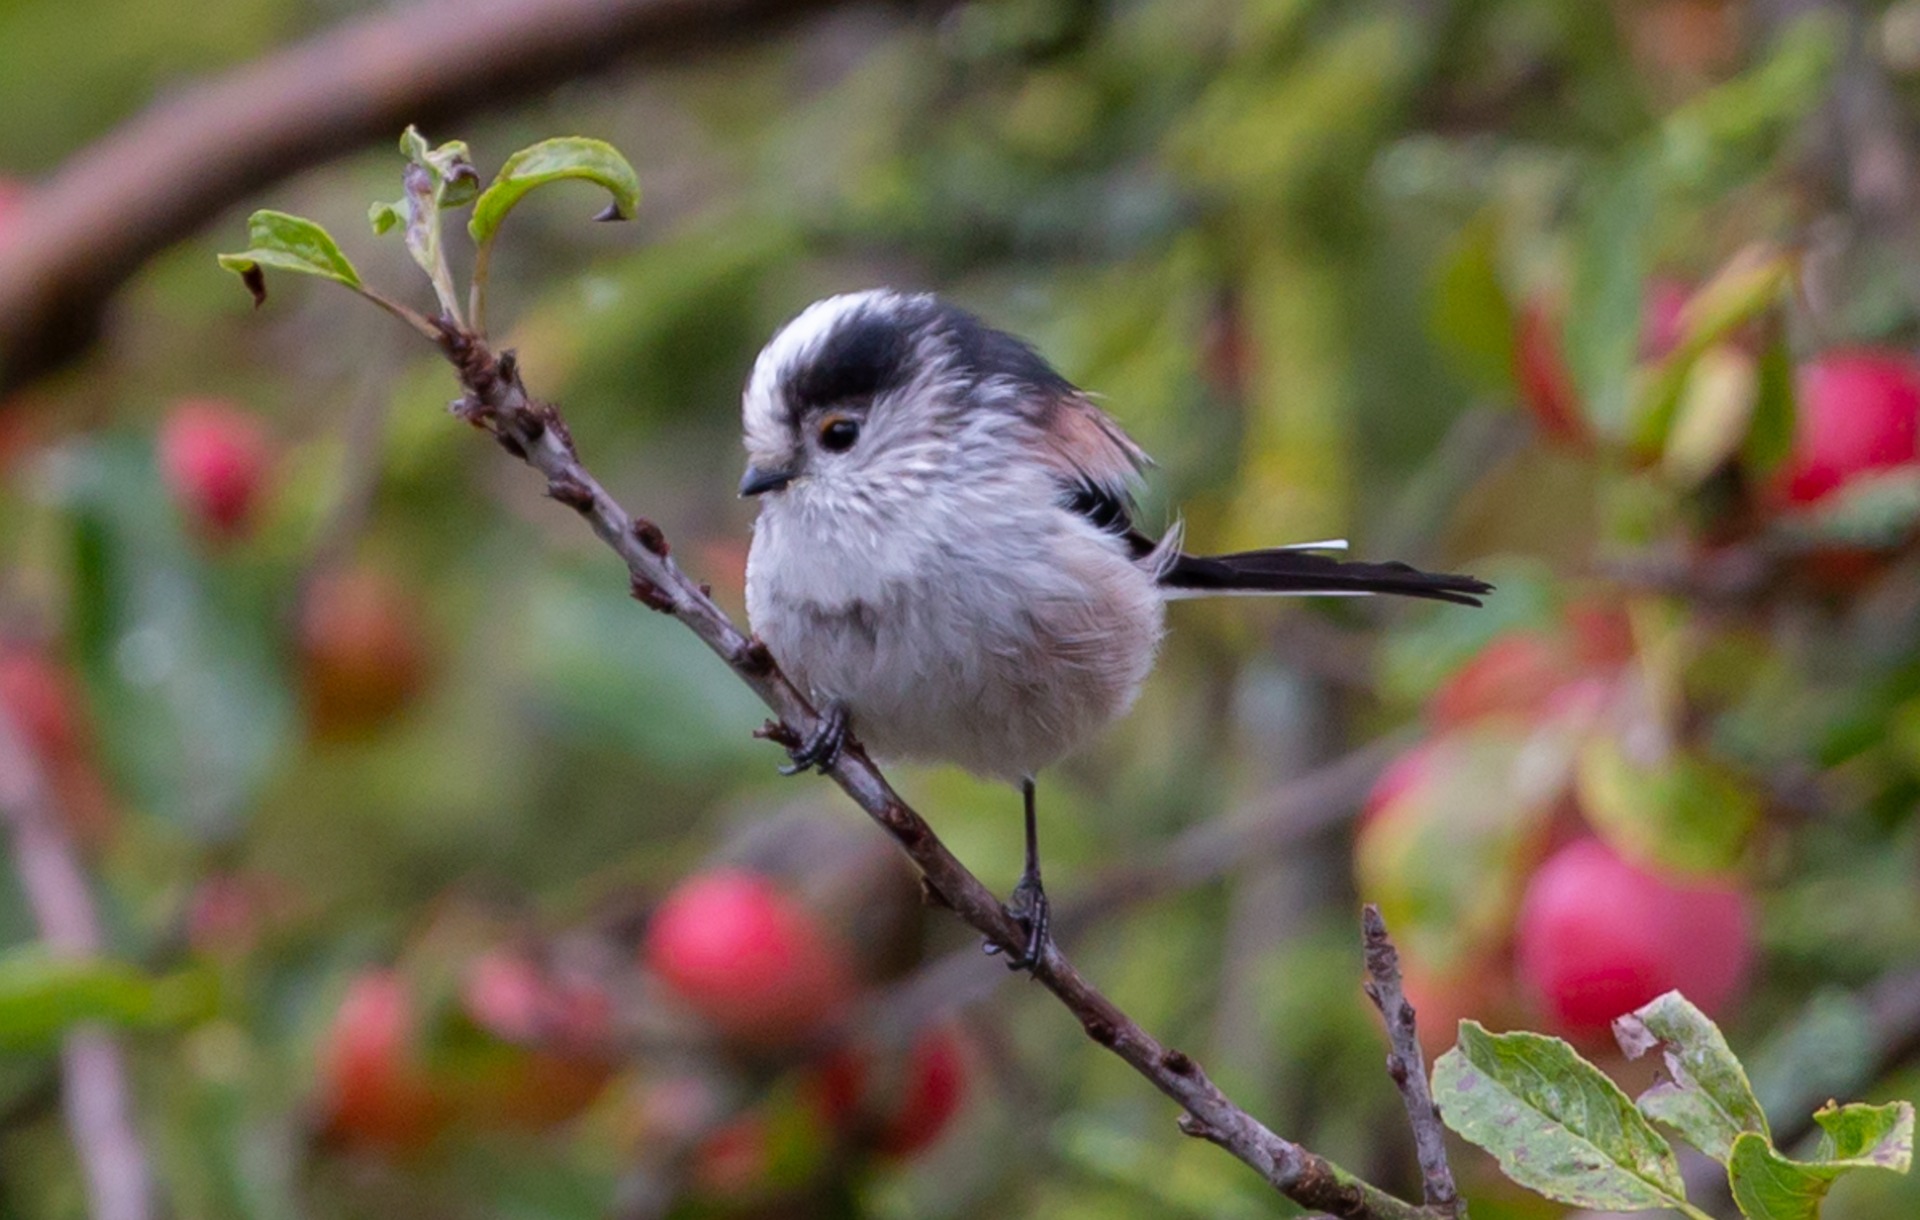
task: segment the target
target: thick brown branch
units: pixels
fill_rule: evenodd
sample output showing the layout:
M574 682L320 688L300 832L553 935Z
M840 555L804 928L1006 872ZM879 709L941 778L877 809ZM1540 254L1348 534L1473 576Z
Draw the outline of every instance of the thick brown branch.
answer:
M0 394L74 354L91 339L105 301L145 260L274 181L374 141L383 141L409 123L432 124L460 114L513 101L628 56L669 59L696 47L732 42L838 0L425 0L344 24L313 39L162 99L80 153L29 195L0 246Z
M442 342L466 393L455 409L544 476L551 496L584 517L595 533L625 560L637 598L685 623L759 695L789 733L803 737L819 723L817 713L759 643L744 634L674 562L657 527L623 510L580 462L572 439L556 409L529 397L510 355L498 356L478 341L449 327ZM1033 976L1067 1006L1091 1038L1120 1057L1184 1109L1183 1130L1224 1147L1296 1203L1352 1220L1435 1220L1441 1213L1396 1199L1272 1132L1229 1100L1190 1056L1161 1044L1091 985L1054 946L1049 945ZM827 774L897 842L919 868L929 888L963 920L1009 954L1024 948L1025 934L994 895L943 844L927 823L901 799L861 750L849 747Z
M1389 1038L1388 1073L1403 1097L1423 1178L1425 1204L1439 1213L1459 1220L1467 1215L1455 1185L1446 1152L1444 1128L1430 1089L1422 1050L1418 1039L1415 1010L1404 994L1398 956L1378 907L1368 903L1363 910L1363 938L1367 975L1366 992L1381 1013Z
M98 955L105 945L89 885L31 750L4 711L0 709L0 819L8 827L14 864L42 939L51 954L82 959ZM85 1178L92 1220L145 1220L152 1215L152 1187L145 1154L134 1124L126 1069L117 1041L104 1029L81 1025L67 1035L62 1046L62 1092L67 1124Z

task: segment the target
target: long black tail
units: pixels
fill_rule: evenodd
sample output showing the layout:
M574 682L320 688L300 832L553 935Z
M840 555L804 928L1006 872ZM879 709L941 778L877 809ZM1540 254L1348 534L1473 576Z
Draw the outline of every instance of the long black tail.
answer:
M1314 550L1281 548L1207 557L1178 554L1160 577L1160 584L1175 596L1200 596L1245 593L1312 595L1390 594L1475 606L1494 587L1471 576L1426 572L1400 562L1373 563L1346 561Z

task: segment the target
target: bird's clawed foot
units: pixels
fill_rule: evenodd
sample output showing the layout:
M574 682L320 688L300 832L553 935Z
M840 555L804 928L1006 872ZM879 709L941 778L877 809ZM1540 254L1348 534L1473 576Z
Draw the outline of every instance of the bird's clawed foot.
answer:
M820 719L813 731L797 744L789 748L790 764L779 769L782 775L792 776L814 768L825 774L836 764L849 738L850 717L845 707L839 704L829 704L823 711Z
M1038 873L1030 871L1023 874L1010 897L1006 907L1007 912L1028 933L1025 947L1019 954L1008 957L1006 964L1010 970L1031 972L1038 966L1051 946L1051 908ZM999 953L1002 947L990 941L984 948L988 955Z

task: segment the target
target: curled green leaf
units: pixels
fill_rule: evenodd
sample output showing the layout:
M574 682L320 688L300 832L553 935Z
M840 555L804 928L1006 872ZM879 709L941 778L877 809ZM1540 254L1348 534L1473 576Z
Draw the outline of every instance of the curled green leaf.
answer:
M1613 1023L1615 1038L1629 1058L1639 1058L1657 1047L1661 1051L1668 1078L1643 1092L1636 1102L1642 1112L1674 1129L1698 1149L1725 1165L1735 1140L1745 1131L1770 1138L1766 1116L1753 1092L1745 1071L1715 1023L1677 991L1666 993Z
M1805 1163L1784 1157L1761 1134L1745 1133L1735 1140L1728 1165L1730 1185L1737 1205L1748 1220L1818 1220L1822 1201L1840 1175L1859 1169L1882 1169L1905 1174L1911 1167L1915 1114L1911 1103L1899 1102L1879 1106L1860 1104L1826 1107L1814 1115L1823 1132L1816 1158Z
M357 271L325 229L311 220L272 210L256 211L248 221L249 248L243 252L217 255L220 266L241 275L258 302L265 296L263 268L271 268L326 278L360 291L363 286Z
M532 189L557 181L574 179L597 183L613 196L604 219L630 219L638 207L639 187L634 169L620 153L605 141L577 136L548 139L513 153L475 204L468 228L475 243L484 246L491 241L508 212Z
M368 215L370 225L376 236L383 235L406 222L407 202L404 198L396 201L377 201L370 205Z

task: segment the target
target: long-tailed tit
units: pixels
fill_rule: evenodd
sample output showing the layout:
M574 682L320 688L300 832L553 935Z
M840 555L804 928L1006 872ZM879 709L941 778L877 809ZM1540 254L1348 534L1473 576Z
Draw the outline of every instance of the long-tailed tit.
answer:
M1153 664L1169 599L1226 594L1393 594L1474 605L1491 587L1471 577L1423 572L1403 564L1346 562L1321 552L1344 545L1313 544L1203 558L1182 552L1177 528L1156 542L1133 527L1130 487L1149 459L1112 419L1025 343L934 297L877 290L822 299L787 324L759 355L743 395L744 439L749 461L739 492L762 500L748 561L746 599L752 625L785 670L822 708L822 726L792 751L793 771L833 767L850 730L882 757L948 761L1019 785L1024 797L1027 861L1008 908L1030 932L1025 952L1009 964L1030 969L1046 949L1048 921L1035 830L1034 774L1127 711Z

